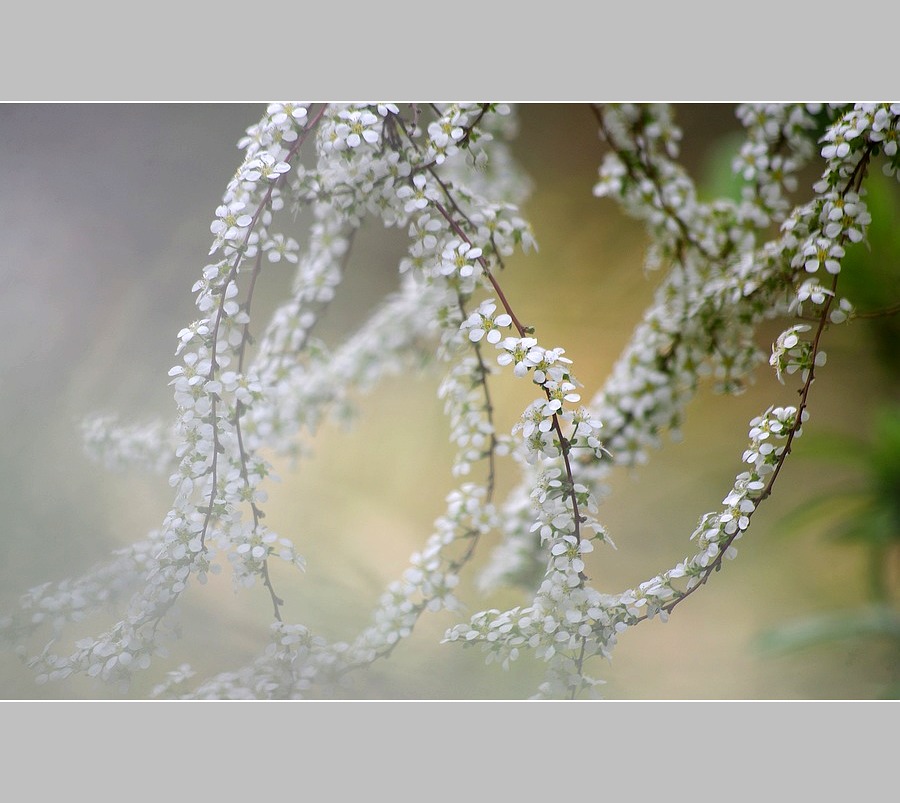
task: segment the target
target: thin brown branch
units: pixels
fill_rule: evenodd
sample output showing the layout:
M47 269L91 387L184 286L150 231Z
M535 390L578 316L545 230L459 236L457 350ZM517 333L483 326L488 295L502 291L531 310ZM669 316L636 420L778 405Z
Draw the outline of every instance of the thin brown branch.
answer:
M891 306L879 310L875 310L864 312L860 312L854 311L850 317L854 319L872 319L876 318L889 317L900 313L900 302Z
M832 280L832 285L818 317L818 323L810 350L810 365L805 382L798 391L800 399L794 424L788 432L786 440L773 471L765 486L754 500L754 510L747 514L748 519L752 517L761 503L771 495L778 477L792 448L792 444L803 424L803 414L807 407L810 390L815 377L816 359L820 349L820 341L828 321L828 314L835 297L839 274L835 274ZM661 608L668 613L707 582L713 572L720 569L726 551L742 531L738 531L725 541L715 559L704 571L698 583L679 595L676 599ZM864 179L873 150L872 144L868 143L860 159L854 167L841 194L844 196L852 190L858 192ZM635 619L634 625L650 617L646 615Z
M228 288L236 279L243 256L259 218L270 203L275 189L283 183L286 174L281 174L268 188L252 216L241 245L237 250L233 264L223 284L210 341L212 345L208 381L213 381L218 368L217 354L218 334L223 317ZM218 435L216 407L219 398L213 393L211 397L210 417L213 427L213 452L211 468L211 486L206 513L200 535L202 551L206 550L206 540L212 520L215 501L217 494L218 456L222 449ZM306 126L304 131L293 144L285 157L285 162L291 162L327 108L324 104ZM241 411L239 406L234 423L236 427L241 457L243 479L248 488L249 483L239 421ZM276 595L269 579L267 562L263 564L264 579L273 601L276 618L280 620L279 606L283 601ZM248 311L256 278L260 269L260 255L258 255L255 269L251 278L249 298L244 307ZM243 363L244 352L249 336L249 327L245 324L240 349L240 363ZM255 504L251 502L254 518L254 526L259 526L260 512Z

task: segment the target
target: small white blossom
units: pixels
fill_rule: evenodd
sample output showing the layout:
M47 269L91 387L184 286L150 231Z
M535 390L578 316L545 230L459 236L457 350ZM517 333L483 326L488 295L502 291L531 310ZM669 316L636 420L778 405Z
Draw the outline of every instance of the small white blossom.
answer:
M363 141L370 145L378 142L380 135L379 130L375 127L379 122L379 118L370 111L362 109L351 109L339 112L340 123L335 128L337 137L345 142L351 148L358 148Z
M495 315L497 308L495 301L487 300L480 304L478 310L470 315L460 327L468 332L468 338L473 342L477 342L484 338L488 343L497 344L502 338L501 329L509 327L512 323L512 317L506 313Z
M482 249L473 246L468 242L452 239L445 245L441 255L440 273L445 276L459 276L465 278L472 277L479 268L478 262L482 256Z
M532 337L506 337L496 345L501 351L497 358L497 363L503 366L512 364L516 376L522 377L526 375L530 369L539 363L543 356L543 352L537 348L537 340Z

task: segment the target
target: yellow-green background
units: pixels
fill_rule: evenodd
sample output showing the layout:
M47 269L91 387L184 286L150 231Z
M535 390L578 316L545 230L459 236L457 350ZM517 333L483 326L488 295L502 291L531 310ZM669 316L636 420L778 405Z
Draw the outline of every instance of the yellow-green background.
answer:
M97 410L119 413L127 421L175 414L168 381L177 330L198 316L189 289L207 261L210 219L241 156L235 142L262 113L265 104L162 104L30 105L0 105L0 302L3 447L1 452L0 601L5 611L32 585L77 574L160 524L172 498L165 478L130 472L111 475L82 456L79 419ZM824 540L821 530L786 531L779 521L798 503L856 476L851 468L804 459L802 439L771 499L760 509L736 559L674 613L669 624L645 623L625 634L608 665L597 665L607 699L862 699L878 697L897 673L891 645L878 639L852 640L787 655L765 654L756 644L761 633L796 616L849 608L865 601L861 551ZM277 589L287 600L285 615L330 638L350 638L367 623L370 606L426 539L450 486L448 431L435 393L437 375L395 378L373 393L351 431L325 428L312 445L316 455L296 468L280 463L281 483L271 485L267 521L309 558L305 575L273 567ZM587 399L600 387L647 304L660 275L643 272L644 231L613 204L591 196L602 152L592 114L582 105L523 105L516 154L536 183L526 209L541 250L510 259L501 283L521 319L535 326L543 344L564 346ZM739 398L722 399L705 390L688 410L683 443L669 444L642 470L614 475L599 515L619 547L595 555L591 575L601 591L620 591L672 565L690 552L688 538L700 514L717 508L739 469L749 419L773 403L794 403L796 394L762 369L754 388ZM425 616L412 639L358 681L352 696L386 699L500 699L529 697L540 678L540 666L524 660L509 672L484 664L481 652L438 643L452 615ZM264 648L271 611L263 588L233 593L227 574L207 587L193 586L186 598L183 639L130 692L144 698L163 670L188 660L203 675L239 667ZM864 322L836 330L826 340L829 362L814 386L808 432L862 430L895 385L871 355ZM393 285L404 237L369 226L356 243L345 295L329 310L323 332L335 339ZM675 107L685 131L684 161L702 181L724 142L738 127L730 104ZM113 692L84 679L40 688L11 653L0 654L0 699L108 697ZM481 597L471 583L483 556L463 579L462 595L472 611L526 602L520 590ZM501 377L495 385L500 419L509 426L532 390ZM257 300L257 310L269 309L292 278L286 265L270 266ZM99 616L69 636L85 636L109 620ZM759 341L764 345L779 329L768 326ZM516 479L505 473L501 489Z

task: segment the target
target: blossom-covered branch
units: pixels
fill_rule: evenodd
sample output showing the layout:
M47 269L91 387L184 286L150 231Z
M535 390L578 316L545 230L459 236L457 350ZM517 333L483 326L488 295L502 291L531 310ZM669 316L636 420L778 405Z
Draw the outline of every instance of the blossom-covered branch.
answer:
M261 583L273 604L268 648L248 665L200 679L182 661L155 690L161 696L211 698L297 698L340 694L360 671L393 655L427 613L461 614L460 581L491 534L500 538L481 576L484 589L504 583L527 584L523 605L479 611L447 629L443 642L478 647L507 670L525 652L547 663L547 675L536 696L574 698L603 683L587 671L593 657L609 658L621 634L641 622L668 616L722 567L774 486L808 415L816 371L824 365L826 330L854 314L850 303L836 294L843 258L866 234L865 178L873 163L896 175L900 106L740 105L736 115L746 134L733 165L743 184L741 198L704 202L678 158L681 133L668 106L599 104L588 108L605 151L594 192L645 223L652 244L645 265L664 274L656 295L606 381L585 403L567 350L540 342L540 304L527 326L499 277L510 256L536 246L520 208L530 189L508 150L516 125L515 109L492 103L407 105L386 102L343 104L272 103L238 143L244 154L211 223L211 258L193 287L199 317L176 333L178 363L170 372L176 407L175 424L120 425L109 416L93 416L84 426L90 453L112 469L129 464L169 473L175 500L158 529L79 578L30 590L18 610L0 621L0 633L45 683L80 673L127 687L134 674L154 666L176 631L169 618L187 591L229 562L236 590ZM328 419L345 419L360 396L385 377L401 377L424 359L443 372L438 388L455 451L445 509L398 579L386 586L361 632L346 640L315 633L276 591L269 561L306 568L292 540L266 526L271 454L302 456L297 441ZM779 319L789 324L772 346L769 362L782 382L799 372L798 403L776 403L751 421L743 465L720 509L700 516L688 557L632 588L610 594L593 587L587 567L596 544L613 542L598 518L600 487L612 469L645 463L667 432L677 437L685 409L707 376L720 393L741 393L767 356L757 339L762 322ZM398 287L330 347L316 337L316 327L354 263L356 234L368 219L407 233L408 245L398 264ZM503 370L538 387L510 432L499 432L492 383ZM254 307L255 290L273 262L296 267L291 290L266 321ZM66 628L114 603L118 620L102 633L78 639L68 655L54 651ZM808 200L796 201L799 173L818 153L825 167ZM497 501L498 476L508 465L520 479L504 501ZM50 642L29 655L47 624ZM299 215L310 221L304 235L292 225Z

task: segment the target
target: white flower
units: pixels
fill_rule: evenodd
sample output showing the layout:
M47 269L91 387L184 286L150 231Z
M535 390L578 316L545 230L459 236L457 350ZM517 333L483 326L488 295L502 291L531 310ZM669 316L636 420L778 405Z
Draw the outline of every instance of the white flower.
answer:
M809 326L804 324L800 324L791 327L780 334L773 345L769 362L776 370L776 376L780 382L784 384L784 373L793 374L799 369L803 369L804 373L812 366L809 357L813 346L808 342L800 339L800 333L811 330Z
M824 303L828 297L833 296L833 293L816 282L814 278L804 281L798 290L796 298L800 302L810 300L813 304L820 305Z
M498 355L497 363L503 366L513 364L515 376L524 377L529 370L535 366L541 357L540 353L535 353L534 348L537 344L537 340L532 337L508 337L499 342L498 347L502 353Z
M289 172L290 168L289 164L285 162L277 160L272 154L264 152L259 154L244 165L241 175L242 180L254 182L261 178L269 180L275 180L285 173Z
M829 315L831 322L837 324L846 321L853 312L853 307L851 302L845 298L841 298L838 307L831 310Z
M226 205L220 205L216 210L216 218L210 226L210 232L224 239L232 239L240 234L239 230L248 227L253 219L252 215L244 213L245 204L241 202L233 202Z
M810 273L816 272L820 267L824 267L831 274L839 273L841 265L840 261L845 255L844 249L837 243L825 237L818 237L810 239L804 247L802 253L805 258L804 263L805 270Z
M263 251L267 256L270 262L278 262L283 259L294 264L298 264L299 258L298 253L299 245L296 240L279 233L275 235L263 244Z
M307 117L307 105L290 102L271 103L267 108L267 113L274 124L281 125L289 121L299 125L303 125Z
M397 189L397 198L404 201L404 212L409 213L423 209L427 206L432 195L427 184L426 178L423 173L417 173L412 180L412 186L405 184Z
M468 331L468 337L473 342L478 342L483 338L492 344L497 344L503 338L499 328L508 328L512 322L511 315L504 313L494 316L497 307L495 302L489 300L481 303L478 310L470 315L462 324L461 328Z
M469 243L458 239L453 239L446 244L441 255L440 274L447 276L456 275L466 278L472 276L478 267L478 262L482 256L482 249L473 246Z
M379 141L380 135L379 129L373 127L380 122L378 117L370 111L362 109L341 110L339 117L341 121L336 127L335 132L338 138L344 141L351 148L358 148L363 141L371 145Z

